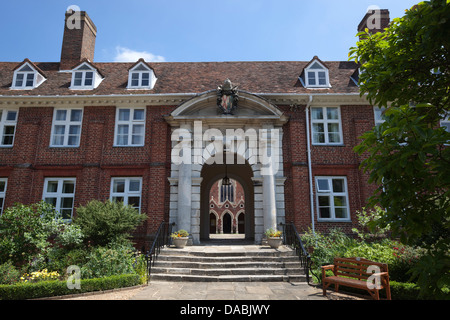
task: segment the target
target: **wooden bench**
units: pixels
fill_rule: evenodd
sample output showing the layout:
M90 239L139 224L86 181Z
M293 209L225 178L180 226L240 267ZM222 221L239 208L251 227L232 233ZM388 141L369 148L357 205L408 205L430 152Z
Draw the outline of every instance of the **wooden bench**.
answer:
M340 285L367 290L374 299L379 300L379 291L385 288L387 299L391 300L388 268L387 264L371 261L366 259L352 257L354 258L335 258L333 265L322 266L322 273L323 295L326 296L326 291L329 285L334 284L335 286L335 291L338 292ZM335 276L326 276L326 270L332 270ZM378 277L379 281L378 282L374 281ZM380 271L374 274L373 271Z

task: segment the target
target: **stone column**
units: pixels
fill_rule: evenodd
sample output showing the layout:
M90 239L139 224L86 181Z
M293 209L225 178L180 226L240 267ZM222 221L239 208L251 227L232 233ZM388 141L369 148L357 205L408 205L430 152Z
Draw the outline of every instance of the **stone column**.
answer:
M278 137L271 137L270 129L272 129L270 126L265 128L267 129L266 136L260 134L260 151L261 173L263 180L263 202L264 224L264 231L271 228L276 230L277 226L276 191L273 165L278 165L277 151L276 148L273 155L272 144L275 148L274 140Z
M186 157L183 153L183 160L178 166L178 201L177 224L176 229L183 229L191 233L191 213L192 205L191 201L192 187L192 170L191 157ZM192 140L185 137L183 139L183 143L187 143L183 147L183 152L191 152L190 147L190 141ZM188 124L180 127L189 131L191 131L190 125Z

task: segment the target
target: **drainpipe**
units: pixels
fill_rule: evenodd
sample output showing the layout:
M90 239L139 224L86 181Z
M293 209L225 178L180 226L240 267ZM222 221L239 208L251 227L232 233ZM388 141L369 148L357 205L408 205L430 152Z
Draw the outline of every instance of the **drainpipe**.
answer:
M310 132L309 113L309 109L311 105L313 100L313 96L309 94L309 100L306 106L305 111L306 121L307 143L308 166L309 179L310 191L310 202L311 210L312 230L314 236L315 234L314 210L314 205L313 184L312 170L311 159L311 151Z

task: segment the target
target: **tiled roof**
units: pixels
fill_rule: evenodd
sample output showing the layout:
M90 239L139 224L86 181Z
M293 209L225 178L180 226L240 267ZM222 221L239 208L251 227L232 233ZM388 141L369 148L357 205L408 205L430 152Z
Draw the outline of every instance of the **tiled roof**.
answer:
M22 62L0 62L0 95L7 96L22 95L26 96L81 95L119 95L142 94L200 93L210 90L215 89L228 78L242 90L254 93L358 93L359 89L350 78L358 66L354 62L342 61L323 61L329 70L331 89L308 89L303 87L298 78L310 61L266 61L262 62L171 62L147 63L154 71L158 79L153 90L127 90L128 70L136 63L92 63L105 78L95 90L70 90L71 73L59 71L59 63L51 63L37 62L33 64L46 75L47 80L38 87L32 90L10 90L13 78L13 71Z

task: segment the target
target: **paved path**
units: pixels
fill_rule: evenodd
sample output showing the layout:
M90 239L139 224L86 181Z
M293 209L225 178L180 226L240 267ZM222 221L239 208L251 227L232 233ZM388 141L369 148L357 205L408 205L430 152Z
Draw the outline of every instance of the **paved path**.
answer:
M322 290L312 287L305 283L273 282L150 282L149 286L145 287L129 299L134 300L329 300L322 296Z

